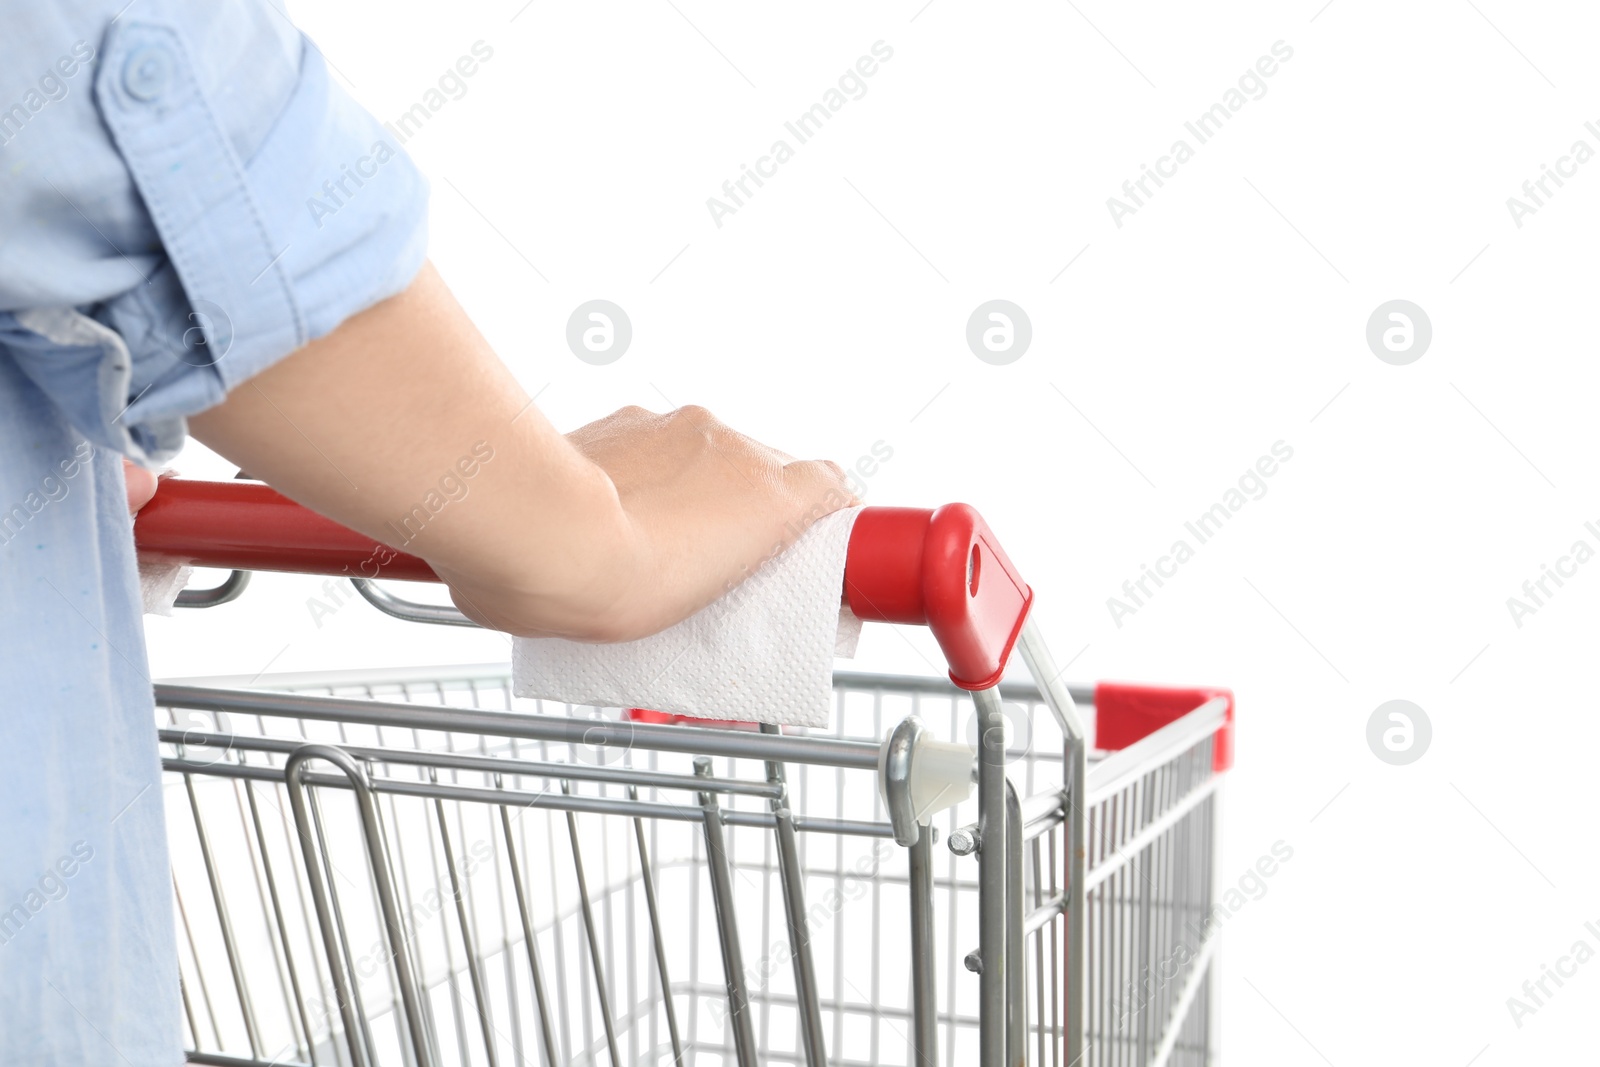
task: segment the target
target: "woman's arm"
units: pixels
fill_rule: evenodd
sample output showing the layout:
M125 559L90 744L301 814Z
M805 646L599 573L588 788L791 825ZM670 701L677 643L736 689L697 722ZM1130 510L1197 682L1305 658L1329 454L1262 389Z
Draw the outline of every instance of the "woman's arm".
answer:
M623 641L661 630L710 602L781 548L807 523L854 501L836 464L794 460L724 426L703 409L687 407L664 416L629 407L565 437L554 429L488 346L430 264L406 291L359 314L234 390L222 404L190 420L195 437L288 496L378 540L420 556L448 583L457 606L477 621L512 633Z

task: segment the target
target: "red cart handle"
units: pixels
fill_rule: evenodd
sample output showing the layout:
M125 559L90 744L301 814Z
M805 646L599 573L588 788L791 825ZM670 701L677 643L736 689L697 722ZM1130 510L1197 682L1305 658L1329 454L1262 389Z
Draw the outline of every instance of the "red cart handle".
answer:
M1032 593L976 510L962 503L931 509L865 507L855 521L848 548L843 595L853 613L864 620L929 626L947 658L953 683L968 690L987 688L999 682L1032 603ZM289 500L264 484L243 481L213 482L167 478L137 516L134 535L140 552L178 557L206 567L438 582L439 578L423 559L391 548Z

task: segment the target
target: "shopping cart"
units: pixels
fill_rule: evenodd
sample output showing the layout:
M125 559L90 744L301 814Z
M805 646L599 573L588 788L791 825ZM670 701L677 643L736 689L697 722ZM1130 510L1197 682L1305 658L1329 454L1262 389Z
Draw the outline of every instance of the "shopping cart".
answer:
M936 511L865 508L851 536L844 597L866 619L930 625L950 663L952 681L837 673L831 730L735 726L514 698L505 667L270 676L249 687L158 684L189 1062L222 1065L751 1065L762 1064L1201 1065L1216 1061L1212 923L1217 791L1232 758L1232 697L1225 689L1067 688L1028 613L1032 596L976 513L959 505ZM141 550L184 556L206 566L340 574L382 557L355 582L369 600L400 618L461 623L447 608L410 603L368 577L431 578L426 564L377 545L254 484L167 481L136 524ZM1014 648L1036 684L999 681ZM203 604L237 595L240 579L188 597Z

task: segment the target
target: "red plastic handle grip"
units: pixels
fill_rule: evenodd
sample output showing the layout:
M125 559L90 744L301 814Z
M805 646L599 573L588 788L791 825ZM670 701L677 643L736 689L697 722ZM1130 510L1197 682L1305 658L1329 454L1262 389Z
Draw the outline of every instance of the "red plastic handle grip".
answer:
M844 597L854 614L865 620L929 626L946 656L952 681L966 689L985 689L999 681L1032 603L1032 594L977 511L964 504L950 504L935 510L880 507L864 508L853 527L847 554ZM379 542L298 505L260 482L211 482L171 478L161 480L156 496L140 511L134 526L139 551L185 558L199 565L227 569L282 571L352 577L439 581L424 560Z
M278 571L350 577L440 581L430 566L421 559L378 542L298 504L263 484L243 481L215 482L163 477L153 498L139 511L133 528L139 552L181 557L202 566L243 570Z

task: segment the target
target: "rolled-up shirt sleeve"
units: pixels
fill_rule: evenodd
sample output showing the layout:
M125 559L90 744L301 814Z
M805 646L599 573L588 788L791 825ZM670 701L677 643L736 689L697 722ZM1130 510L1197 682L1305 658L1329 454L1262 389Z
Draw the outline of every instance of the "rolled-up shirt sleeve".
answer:
M96 231L147 233L154 247L126 248L102 232L136 274L128 288L86 304L50 303L14 311L18 328L1 339L27 374L89 440L145 460L163 461L182 444L186 417L216 404L230 391L282 357L336 328L344 319L404 289L425 260L427 184L395 139L330 78L327 62L298 32L256 13L230 28L217 13L193 20L123 16L104 31L91 85L100 131L126 169L131 203L148 218L95 226L95 206L72 205ZM218 48L236 69L219 66Z

